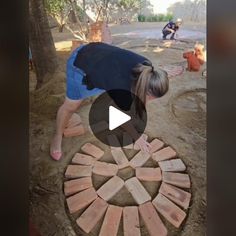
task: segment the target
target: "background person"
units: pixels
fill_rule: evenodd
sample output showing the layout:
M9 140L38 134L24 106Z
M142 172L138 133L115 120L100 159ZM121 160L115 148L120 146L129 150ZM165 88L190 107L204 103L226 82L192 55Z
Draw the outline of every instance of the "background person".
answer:
M171 21L167 24L164 27L162 31L163 35L163 40L166 40L166 36L170 34L171 34L170 38L171 40L175 40L175 36L177 29L178 31L180 26L182 23L182 21L179 17L176 21L176 22Z

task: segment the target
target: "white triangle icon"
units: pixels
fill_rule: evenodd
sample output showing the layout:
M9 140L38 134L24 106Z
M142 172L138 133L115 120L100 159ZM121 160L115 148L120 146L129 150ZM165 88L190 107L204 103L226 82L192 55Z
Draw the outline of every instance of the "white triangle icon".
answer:
M128 115L124 113L112 106L109 106L109 130L113 130L123 124L132 119L131 118L129 115Z

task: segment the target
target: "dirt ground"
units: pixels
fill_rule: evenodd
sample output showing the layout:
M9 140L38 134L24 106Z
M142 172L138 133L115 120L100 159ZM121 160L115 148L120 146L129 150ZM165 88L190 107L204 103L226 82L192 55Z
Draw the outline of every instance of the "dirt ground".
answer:
M107 152L102 161L112 162L109 148L95 139L93 135L89 133L79 137L63 139L63 158L58 162L53 161L49 155L49 143L55 129L55 118L58 107L62 104L65 94L65 70L66 60L69 56L72 36L69 32L59 33L53 28L53 35L59 59L60 70L48 85L36 92L34 91L35 83L35 74L30 71L30 164L29 169L30 191L30 217L43 236L60 236L87 235L76 226L75 221L77 215L71 216L68 212L63 191L64 174L66 166L70 163L73 156L85 142L91 142L99 146ZM192 72L184 71L181 75L170 78L170 89L167 95L147 105L148 121L145 132L151 140L156 137L164 141L166 145L172 146L187 166L187 172L190 176L192 185L191 189L192 197L186 220L180 228L176 229L163 219L168 230L170 236L202 236L206 234L206 79L202 75L202 71L206 66L205 64L199 72ZM111 25L110 28L112 33L114 45L129 49L139 53L149 58L155 66L162 64L182 65L186 68L186 63L182 57L183 51L192 47L196 41L205 43L205 24L184 23L183 35L179 32L179 42L163 42L158 35L163 24L159 23L134 23L130 25ZM127 191L123 188L110 202L121 206L135 204ZM86 101L78 112L84 124L88 126L88 115L91 104L91 99ZM119 176L126 180L135 174L128 168L119 172ZM96 189L108 179L93 175L93 182ZM157 184L146 184L145 186L149 193L154 197ZM141 221L141 230L143 236L149 235ZM89 235L97 235L101 222ZM134 150L125 153L131 158L135 154ZM118 235L123 235L121 227ZM148 167L156 164L147 163Z

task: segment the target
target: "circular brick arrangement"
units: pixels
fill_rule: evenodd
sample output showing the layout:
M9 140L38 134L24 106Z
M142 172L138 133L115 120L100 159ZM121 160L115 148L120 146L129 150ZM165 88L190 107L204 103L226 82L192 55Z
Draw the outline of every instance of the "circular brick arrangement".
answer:
M206 128L205 130L206 122L206 90L204 89L198 89L194 90L186 91L174 97L170 103L171 105L171 110L174 117L192 132L196 135L196 134L199 135L204 138L206 137Z
M141 219L144 224L147 232L151 235L163 236L168 234L168 229L171 227L179 228L183 223L186 217L191 197L190 188L190 180L189 176L186 172L186 166L178 156L174 149L168 146L158 139L154 139L150 142L151 146L151 154L142 153L135 144L125 146L125 142L131 137L125 134L122 139L123 147L111 147L111 153L114 163L110 163L103 161L105 153L102 149L91 143L87 143L81 147L80 152L76 153L67 167L65 173L64 192L66 199L66 207L71 218L75 221L77 226L87 234L93 231L93 235L118 235L118 230L120 235L132 235L136 236L143 235L140 225ZM133 199L133 203L129 204L125 204L113 200L123 190L127 191ZM94 178L104 177L107 180L98 186L94 184ZM156 183L154 191L149 191L145 183ZM116 136L112 135L108 137L110 143L119 142ZM136 153L132 156L126 154L127 151ZM129 174L124 176L122 172L127 169ZM122 199L126 199L126 194L122 194ZM144 133L143 138L149 139ZM95 234L93 228L97 228ZM99 221L101 225L98 230Z

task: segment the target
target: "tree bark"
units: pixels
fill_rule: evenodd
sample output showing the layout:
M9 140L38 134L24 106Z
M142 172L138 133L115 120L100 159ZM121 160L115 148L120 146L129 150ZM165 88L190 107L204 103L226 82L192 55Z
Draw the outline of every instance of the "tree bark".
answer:
M68 17L69 17L70 22L73 23L77 23L78 22L77 19L76 15L74 11L75 10L71 10Z
M64 25L66 24L61 24L63 25L59 25L58 28L59 33L62 33L64 28Z
M58 65L55 46L53 40L51 32L49 26L49 24L45 9L43 4L43 0L30 0L29 3L29 41L35 68L37 80L37 84L36 89L40 88L45 82L46 84L45 78L46 74L50 73L51 74L55 72Z

